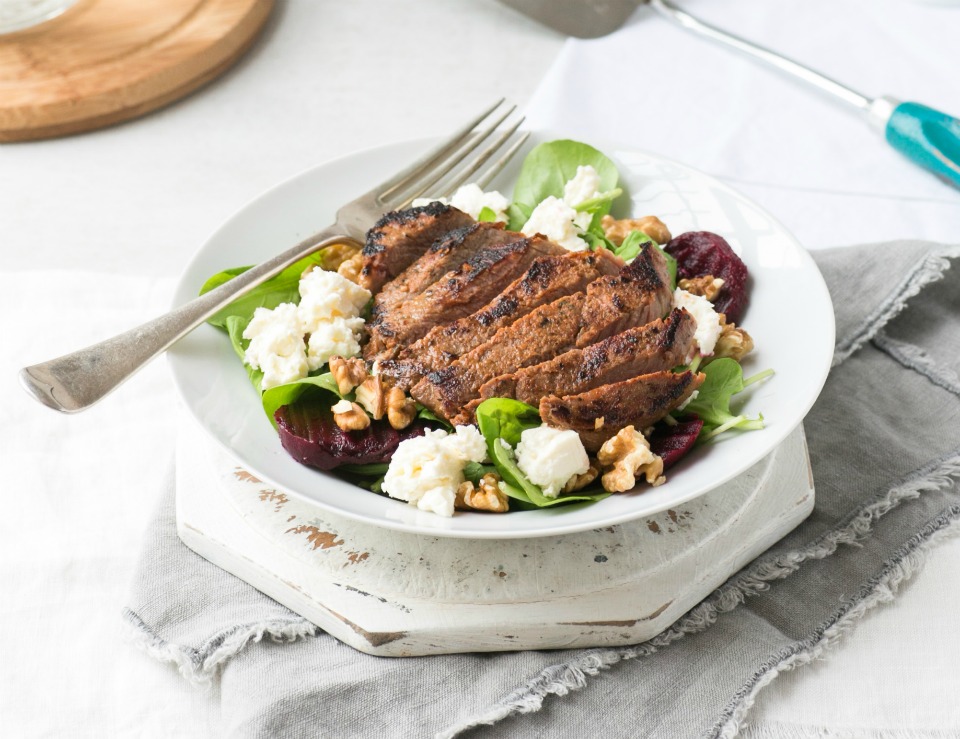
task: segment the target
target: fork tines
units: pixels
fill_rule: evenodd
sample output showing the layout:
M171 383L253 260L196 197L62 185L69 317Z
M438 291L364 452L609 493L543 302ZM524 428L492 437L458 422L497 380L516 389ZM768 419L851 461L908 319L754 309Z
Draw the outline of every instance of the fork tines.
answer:
M423 158L391 180L380 194L380 204L389 209L400 209L408 207L417 198L425 196L449 198L461 185L473 181L484 189L498 175L527 140L529 132L517 133L524 120L523 116L514 116L517 107L502 99L473 119Z

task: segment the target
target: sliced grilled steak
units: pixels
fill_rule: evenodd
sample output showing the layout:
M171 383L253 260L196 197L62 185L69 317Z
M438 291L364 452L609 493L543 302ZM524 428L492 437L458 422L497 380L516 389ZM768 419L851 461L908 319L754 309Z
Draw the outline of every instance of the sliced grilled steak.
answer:
M445 368L428 374L411 389L412 396L435 413L455 423L464 422L470 418L465 408L470 401L478 398L480 385L505 372L544 361L572 348L580 323L580 318L586 295L578 293L539 307L509 326L500 329L490 340L468 352Z
M455 208L436 202L421 207L387 213L368 231L363 251L363 266L360 276L360 285L377 294L384 283L400 274L410 264L424 254L437 238L450 231L473 223L475 219Z
M616 274L624 263L606 249L598 252L579 252L536 258L524 275L512 283L497 297L477 312L450 323L434 327L421 339L401 351L396 359L380 363L380 373L394 378L396 384L406 391L422 376L446 366L459 357L490 339L501 328L509 325L538 307L564 296L583 291L589 283L602 275Z
M582 393L561 397L550 395L542 398L539 404L539 412L545 424L559 428L569 428L578 432L586 449L595 453L604 442L626 426L632 425L639 430L646 428L681 404L698 388L705 378L703 373L660 371L605 385Z
M404 301L389 312L376 315L367 326L371 337L364 348L364 357L369 361L392 359L407 345L422 337L435 326L452 321L475 312L502 291L503 287L521 275L537 257L566 253L563 248L541 237L524 237L519 240L486 248L476 253L457 269L448 273L418 295Z
M521 234L504 231L502 224L484 223L472 223L444 234L433 243L422 256L417 259L395 278L386 283L374 298L373 315L387 312L405 300L420 293L449 272L457 269L474 254L492 246L519 241L526 238Z
M659 371L667 370L686 363L693 349L696 320L684 309L674 309L666 319L654 321L643 326L630 329L584 349L574 349L546 362L521 369L514 373L498 377L481 386L480 392L481 398L504 397L513 398L537 407L541 399L548 395L565 396L584 392L600 386Z
M587 289L588 299L584 311L582 327L575 346L584 347L623 331L633 326L639 326L662 317L667 313L672 299L672 294L665 258L656 248L647 245L631 264L623 268L618 275L604 278L593 283Z

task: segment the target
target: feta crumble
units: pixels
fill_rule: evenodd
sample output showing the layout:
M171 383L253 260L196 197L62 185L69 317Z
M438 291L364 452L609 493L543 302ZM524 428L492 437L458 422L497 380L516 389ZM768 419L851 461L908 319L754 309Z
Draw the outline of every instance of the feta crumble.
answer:
M370 292L335 272L313 269L299 281L300 304L282 303L273 309L257 308L251 321L241 335L251 342L244 355L244 362L263 372L262 390L298 380L327 363L332 355L348 357L358 355L364 321L359 315L372 296Z
M696 320L696 329L694 337L699 347L701 355L706 356L712 355L722 329L719 315L714 309L712 303L702 296L694 295L687 291L677 288L673 297L673 308L685 308Z
M496 222L505 222L509 221L506 211L510 204L509 200L498 191L485 192L476 183L470 183L460 187L449 200L442 198L423 198L415 199L412 203L413 208L426 205L432 202L439 202L453 206L466 213L475 219L479 219L481 211L487 208L494 212Z
M589 468L589 459L578 434L570 429L561 430L544 425L523 431L516 449L516 459L519 467L529 480L540 487L546 497L556 497L571 478L587 472Z
M600 178L594 167L588 165L584 166L578 166L575 176L565 184L564 189L563 202L574 208L584 202L599 196Z
M554 196L549 196L536 207L521 230L524 235L531 236L541 234L557 244L570 251L583 251L589 249L588 245L579 235L581 230L575 222L578 214L571 206Z
M402 441L393 456L382 484L383 491L394 498L405 501L423 510L449 517L453 515L456 492L460 484L464 482L463 467L470 462L483 462L486 458L486 443L475 426L457 426L454 434L441 430L426 430L422 436Z
M244 361L263 373L262 386L264 390L299 379L307 374L308 364L299 315L295 303L282 303L273 310L261 307L255 310L254 315L242 334L250 343L244 354Z
M599 189L600 181L598 172L591 166L578 166L575 176L565 183L562 200L553 196L544 199L533 211L521 231L526 235L542 234L556 243L571 251L582 251L588 249L588 244L578 235L588 228L593 218L593 213L576 211L576 206L601 194Z

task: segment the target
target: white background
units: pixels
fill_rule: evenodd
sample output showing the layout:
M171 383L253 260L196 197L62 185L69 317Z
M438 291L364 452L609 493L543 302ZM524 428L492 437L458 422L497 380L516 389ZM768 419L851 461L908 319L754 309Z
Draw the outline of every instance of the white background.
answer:
M325 159L390 141L443 134L479 107L502 95L531 108L534 120L575 136L592 134L662 153L720 177L774 212L810 249L904 236L960 242L960 194L904 161L849 111L640 11L627 31L603 41L570 43L490 0L280 1L263 37L235 68L200 92L142 120L68 139L0 146L0 299L4 317L0 356L0 452L5 472L0 547L0 736L216 736L217 691L203 694L123 641L120 612L146 526L171 467L175 416L172 387L163 362L156 363L103 403L79 416L62 417L30 401L16 386L15 370L118 332L165 309L177 275L192 253L224 219L267 187ZM960 541L941 546L895 604L874 611L829 659L780 678L762 694L752 715L751 736L867 736L924 737L960 735L960 678L957 674ZM684 8L826 71L869 94L892 94L960 113L960 10L895 0L685 1Z

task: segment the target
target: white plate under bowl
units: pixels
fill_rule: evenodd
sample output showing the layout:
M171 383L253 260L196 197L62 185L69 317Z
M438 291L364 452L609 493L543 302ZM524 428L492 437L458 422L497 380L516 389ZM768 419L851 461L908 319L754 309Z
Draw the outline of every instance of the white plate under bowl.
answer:
M175 381L186 407L203 428L245 468L277 488L345 516L381 527L431 535L470 538L516 538L555 535L599 528L666 510L696 497L738 475L769 453L800 423L821 390L831 362L834 340L834 317L827 288L811 257L784 227L753 202L705 174L658 156L599 142L589 142L614 159L631 204L624 203L617 209L622 215L658 215L675 235L692 230L709 230L724 236L750 269L750 303L740 322L754 337L757 349L744 362L745 375L770 367L777 375L746 391L739 407L747 414L764 413L765 430L728 434L712 444L697 448L668 473L665 485L610 497L593 505L575 505L497 515L461 511L447 519L361 489L330 475L299 464L286 454L225 334L205 324L168 351ZM358 153L315 167L275 187L244 207L221 227L197 253L180 280L174 299L176 305L193 298L209 276L229 267L257 263L331 224L338 207L405 166L429 146L427 140L393 145ZM518 157L492 186L509 195L522 157ZM528 146L559 137L542 133L532 136Z

